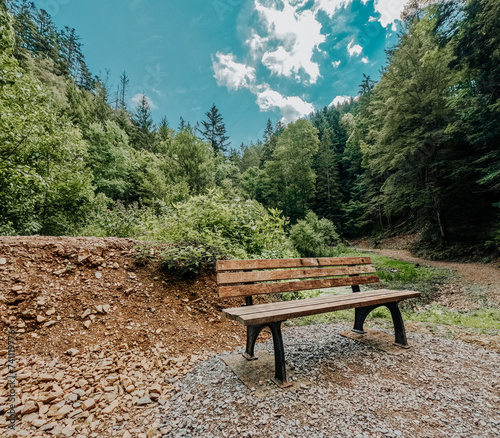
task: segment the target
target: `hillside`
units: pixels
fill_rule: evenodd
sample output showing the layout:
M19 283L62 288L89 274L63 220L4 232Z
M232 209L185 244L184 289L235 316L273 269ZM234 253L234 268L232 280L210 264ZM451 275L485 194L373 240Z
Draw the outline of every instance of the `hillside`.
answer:
M207 275L192 281L177 281L164 277L159 271L159 262L154 259L142 266L137 264L135 246L140 243L129 239L107 238L58 238L34 236L32 237L0 237L0 328L4 334L0 348L0 375L4 378L7 374L6 332L9 327L16 331L17 410L21 415L20 430L75 436L109 437L114 428L125 427L133 437L154 427L153 409L171 397L173 383L188 372L197 361L243 344L245 335L242 327L220 317L221 300L217 299L214 277ZM0 396L0 427L6 427L7 381Z

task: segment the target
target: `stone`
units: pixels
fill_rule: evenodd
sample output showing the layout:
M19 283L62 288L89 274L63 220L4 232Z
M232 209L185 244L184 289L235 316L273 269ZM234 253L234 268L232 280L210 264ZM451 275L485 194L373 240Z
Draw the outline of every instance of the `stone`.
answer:
M7 262L6 258L0 258L0 265L5 265Z
M47 420L45 419L34 419L31 424L35 427L39 428L46 424L47 422Z
M71 406L67 405L65 405L57 411L58 412L54 415L54 419L61 419L66 417L73 409Z
M51 315L55 314L56 311L55 308L51 308L53 309L50 309L46 311L46 315L51 316Z
M106 304L102 306L102 308L105 313L109 313L110 309L110 305L108 304Z
M65 426L67 427L63 428L61 432L63 437L69 437L73 436L76 432L76 431L73 427L69 426Z
M45 317L41 315L37 315L36 319L37 321L37 322L41 323L47 320L46 319Z
M84 391L81 389L76 389L76 390L72 392L77 395L80 398L86 395L85 391Z
M43 373L39 375L38 380L40 382L47 382L52 381L54 380L54 376L50 374L46 373Z
M137 400L136 404L140 406L152 403L152 401L149 396L145 395L147 396L141 397L141 398Z
M75 348L71 348L69 349L64 353L71 356L72 356L72 357L78 354L79 352L79 350Z
M16 285L12 287L12 291L18 293L20 293L22 291L23 287L22 285Z
M115 400L105 408L102 411L103 414L109 414L113 412L118 406L119 405L119 401L117 400Z
M95 276L97 279L101 279L102 278L102 274L101 272L97 272L96 271Z
M84 324L85 328L87 328L87 330L90 326L91 325L91 321L85 321Z
M22 405L21 412L20 410L21 415L27 415L32 413L38 411L38 407L35 402L31 401L28 401L23 407Z
M81 318L84 319L92 313L93 312L89 309L87 309L82 313Z
M96 403L94 399L92 398L90 398L82 402L81 408L84 410L88 410L95 406Z

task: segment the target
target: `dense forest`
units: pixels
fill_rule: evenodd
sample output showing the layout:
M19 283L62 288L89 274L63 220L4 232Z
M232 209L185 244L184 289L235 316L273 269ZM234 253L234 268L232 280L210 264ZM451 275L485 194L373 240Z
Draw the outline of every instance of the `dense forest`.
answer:
M155 125L146 96L132 109L126 103L128 76L122 73L117 91L108 89L108 78L93 75L85 63L81 42L74 28L57 29L48 13L27 0L0 2L0 235L30 234L115 236L167 242L187 242L189 251L203 255L225 254L234 257L328 256L342 239L410 232L420 233L418 250L450 257L472 252L495 253L500 245L500 7L498 0L443 1L426 7L415 0L405 9L404 26L397 45L387 52L387 63L378 82L365 75L356 98L342 105L325 108L286 126L268 121L260 141L232 149L221 114L215 104L206 112L206 119L193 125L182 118L174 129L165 118Z

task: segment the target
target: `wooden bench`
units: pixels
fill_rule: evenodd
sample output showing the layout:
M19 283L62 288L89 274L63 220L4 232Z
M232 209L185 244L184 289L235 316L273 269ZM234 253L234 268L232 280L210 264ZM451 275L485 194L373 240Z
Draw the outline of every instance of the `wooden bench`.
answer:
M222 260L217 262L217 280L220 298L235 297L245 297L246 306L224 309L222 312L225 317L238 321L247 327L246 351L243 356L248 360L255 360L254 347L259 334L265 326L270 328L273 338L275 362L275 376L273 381L280 386L289 386L286 376L285 357L280 324L288 319L346 309L355 308L355 319L353 331L357 333L365 333L363 329L364 321L371 311L380 306L385 306L391 311L394 327L396 345L408 348L404 325L398 305L399 301L420 296L420 292L408 291L396 291L383 289L360 292L360 285L380 282L369 257L349 257L347 258L315 258L260 260ZM295 291L330 288L350 285L354 294L346 294L254 305L252 296L262 294L272 294Z

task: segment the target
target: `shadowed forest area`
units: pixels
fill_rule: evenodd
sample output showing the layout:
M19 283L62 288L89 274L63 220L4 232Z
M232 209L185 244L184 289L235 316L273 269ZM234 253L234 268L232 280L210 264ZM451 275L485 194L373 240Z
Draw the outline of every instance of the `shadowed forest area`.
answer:
M0 235L23 235L114 236L169 243L187 243L173 250L180 259L200 258L207 263L222 254L235 258L337 255L340 242L371 235L375 243L382 237L409 232L420 234L413 251L435 258L479 258L497 256L500 239L500 4L495 0L445 1L422 8L414 1L405 9L404 28L397 45L387 52L387 63L378 82L365 75L356 98L345 104L325 108L286 126L267 122L260 141L235 147L227 136L223 117L215 104L207 111L205 120L194 123L181 119L176 128L166 118L154 125L145 95L136 108L128 108L125 99L129 77L122 73L117 91L108 88L108 78L94 75L86 65L80 38L73 28L56 29L49 14L28 1L0 1Z

